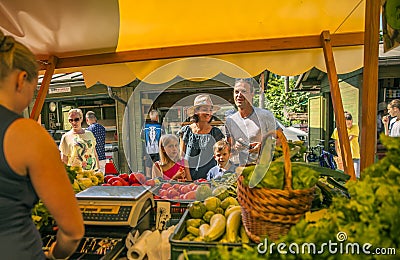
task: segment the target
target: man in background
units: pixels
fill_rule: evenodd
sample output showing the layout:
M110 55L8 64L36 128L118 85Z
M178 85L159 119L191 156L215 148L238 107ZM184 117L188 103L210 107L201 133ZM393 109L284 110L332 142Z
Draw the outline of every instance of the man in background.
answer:
M106 160L105 149L105 140L106 132L105 128L101 124L97 123L97 118L94 112L89 110L86 114L86 122L89 126L87 130L92 132L96 139L96 151L98 156L99 164L99 171L101 171L104 175L105 171Z
M150 120L146 122L142 134L145 140L145 149L146 153L150 156L151 160L146 155L145 158L146 176L151 178L151 171L153 162L159 161L159 141L164 131L162 126L159 122L159 116L158 111L153 109L149 112L149 116Z

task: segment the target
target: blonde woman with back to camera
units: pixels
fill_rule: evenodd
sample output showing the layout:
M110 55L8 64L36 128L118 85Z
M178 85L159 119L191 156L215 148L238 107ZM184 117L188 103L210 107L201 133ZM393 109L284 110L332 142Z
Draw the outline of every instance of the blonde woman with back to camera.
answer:
M63 259L69 257L76 249L84 233L83 219L63 163L60 158L56 144L43 127L33 120L24 118L21 115L31 101L38 82L38 65L32 52L10 36L6 36L0 30L0 171L0 246L1 258L10 260L31 259ZM49 252L43 252L41 237L31 218L32 207L41 199L58 225L57 238L56 242L52 244Z

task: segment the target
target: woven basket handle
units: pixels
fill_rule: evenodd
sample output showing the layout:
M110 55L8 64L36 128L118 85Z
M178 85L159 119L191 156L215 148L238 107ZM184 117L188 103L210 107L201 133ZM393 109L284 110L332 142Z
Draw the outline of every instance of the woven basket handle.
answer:
M290 151L287 140L285 136L281 130L274 130L267 133L267 136L274 135L279 139L282 145L282 149L284 158L284 189L289 190L287 191L292 191L292 168L290 155Z

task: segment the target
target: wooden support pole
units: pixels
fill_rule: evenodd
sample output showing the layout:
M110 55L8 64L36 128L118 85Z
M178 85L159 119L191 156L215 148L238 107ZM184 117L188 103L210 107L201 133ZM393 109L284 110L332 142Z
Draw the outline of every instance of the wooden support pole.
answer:
M349 140L346 124L344 116L344 112L338 80L334 59L332 47L330 40L330 35L329 31L323 31L321 34L321 40L323 48L326 67L329 81L333 107L335 113L336 123L338 134L340 147L344 170L346 173L350 175L352 180L356 180Z
M360 163L360 169L362 170L375 162L375 158L377 131L377 120L378 80L379 52L379 29L380 5L381 1L377 0L366 0L365 15L365 28L364 51L364 65L363 74L362 97L361 105L362 109L361 124L361 139L360 152L361 156Z
M31 119L38 120L46 97L49 89L49 86L57 64L57 57L53 56L51 56L47 65L46 63L46 69L36 100L32 111L30 117Z
M264 105L265 99L265 92L264 94L265 86L265 78L264 73L266 72L262 72L260 76L259 91L260 95L259 93L259 106L260 108L264 108L266 106Z

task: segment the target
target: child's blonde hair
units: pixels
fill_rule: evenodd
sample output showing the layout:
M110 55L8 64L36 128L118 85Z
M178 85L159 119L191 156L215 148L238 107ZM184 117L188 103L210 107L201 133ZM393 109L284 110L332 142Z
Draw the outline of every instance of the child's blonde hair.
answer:
M217 142L216 142L213 147L214 155L217 152L222 151L226 148L228 148L228 152L231 153L231 147L230 143L225 140L221 140Z
M174 161L172 160L176 158L169 158L169 157L166 153L164 147L165 146L169 145L172 141L176 141L178 145L179 144L179 140L177 136L172 134L164 134L166 135L162 135L159 142L159 151L160 161L160 165L165 165L169 162ZM178 151L178 155L179 157L179 153Z

